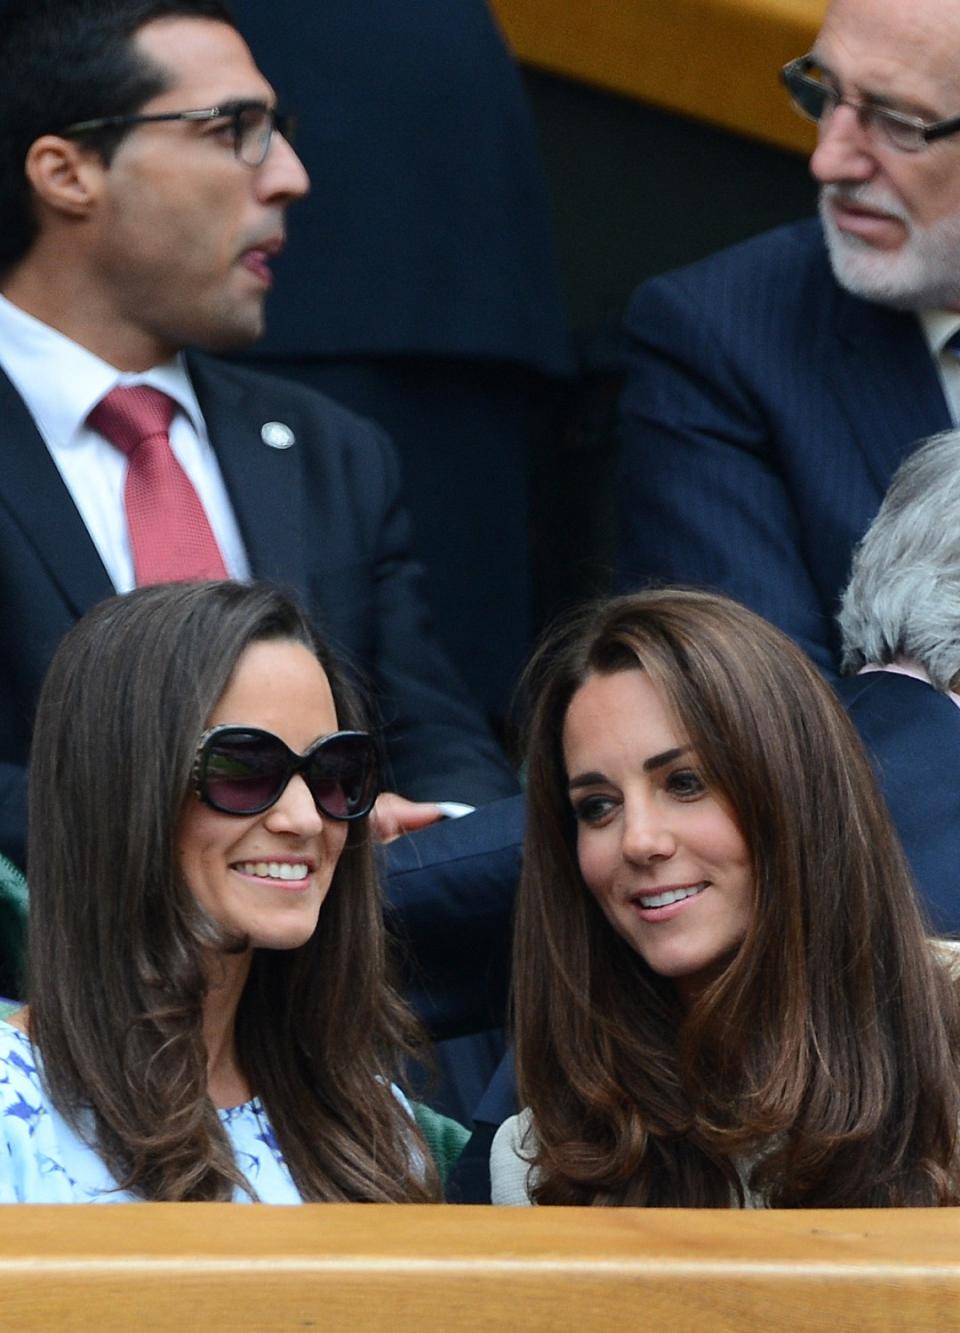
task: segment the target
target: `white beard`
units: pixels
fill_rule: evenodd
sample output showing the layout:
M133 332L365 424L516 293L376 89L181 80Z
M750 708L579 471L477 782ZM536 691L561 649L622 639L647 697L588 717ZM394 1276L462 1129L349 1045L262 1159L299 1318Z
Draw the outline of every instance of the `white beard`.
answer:
M848 291L867 300L905 310L949 308L960 306L960 214L948 216L926 226L918 226L901 203L876 186L867 185L829 185L822 187L820 195L820 213L832 269L837 282ZM880 250L861 239L838 228L829 204L832 198L880 210L898 219L907 228L905 243L896 251Z

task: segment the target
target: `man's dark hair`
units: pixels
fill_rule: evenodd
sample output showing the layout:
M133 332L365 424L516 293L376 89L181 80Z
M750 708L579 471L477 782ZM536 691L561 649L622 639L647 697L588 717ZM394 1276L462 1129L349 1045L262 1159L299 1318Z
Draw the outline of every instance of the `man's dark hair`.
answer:
M37 226L24 164L29 147L37 138L83 120L133 113L166 87L164 72L135 51L132 38L143 25L159 18L180 17L213 19L236 26L222 0L11 0L0 12L0 274L5 273L25 256L35 239ZM84 137L107 163L126 130L110 128Z

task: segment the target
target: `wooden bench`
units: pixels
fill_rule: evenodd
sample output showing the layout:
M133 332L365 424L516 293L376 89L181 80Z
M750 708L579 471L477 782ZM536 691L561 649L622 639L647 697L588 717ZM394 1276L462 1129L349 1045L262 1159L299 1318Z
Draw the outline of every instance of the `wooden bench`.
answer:
M431 1333L435 1330L549 1329L553 1333L596 1330L806 1330L944 1329L960 1327L960 1212L953 1210L746 1213L685 1210L517 1209L334 1205L297 1208L190 1204L80 1207L8 1207L0 1209L0 1326L16 1330L53 1329L303 1329Z
M508 40L520 60L542 69L617 92L789 148L809 153L814 141L813 133L790 108L776 74L788 60L809 50L826 8L826 0L490 0Z

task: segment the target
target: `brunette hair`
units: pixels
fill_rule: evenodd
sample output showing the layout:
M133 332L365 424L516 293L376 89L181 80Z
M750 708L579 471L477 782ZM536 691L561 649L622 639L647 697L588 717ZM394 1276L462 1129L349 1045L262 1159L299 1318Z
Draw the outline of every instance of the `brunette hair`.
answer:
M311 649L327 674L341 728L363 727L364 719L354 692L300 609L285 594L265 585L214 582L147 587L103 602L76 623L55 654L40 696L31 758L28 843L30 887L29 970L30 1030L52 1101L79 1131L93 1116L93 1145L122 1187L150 1200L226 1199L237 1185L250 1192L206 1088L206 1053L201 1029L209 949L240 948L197 904L180 870L176 839L198 740L246 647L262 640L292 640ZM384 925L366 820L352 824L313 938L292 951L256 949L235 1020L240 1064L263 1103L293 1178L305 1200L427 1201L434 1185L428 1154L391 1087L399 1052L411 1049L412 1017L387 983Z
M528 832L518 904L514 962L516 1041L521 1100L531 1108L535 1135L533 1195L540 1203L725 1206L745 1200L741 1176L770 1207L929 1205L960 1202L958 1155L960 1026L956 983L932 953L906 863L857 735L838 702L804 655L780 632L732 600L698 591L662 589L619 598L585 611L546 639L530 667ZM564 719L573 695L589 675L645 670L695 752L703 781L729 804L751 855L756 906L744 942L726 968L685 1011L671 982L655 973L610 927L581 878L562 745Z

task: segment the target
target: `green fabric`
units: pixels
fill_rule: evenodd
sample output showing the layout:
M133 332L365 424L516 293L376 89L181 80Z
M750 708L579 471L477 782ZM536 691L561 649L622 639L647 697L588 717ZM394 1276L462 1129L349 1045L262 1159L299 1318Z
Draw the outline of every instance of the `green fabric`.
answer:
M445 1185L450 1170L459 1158L471 1132L458 1122L435 1111L423 1103L412 1102L415 1119L431 1153L443 1185Z
M26 876L9 860L0 853L0 997L17 998L22 992L24 955L25 951L28 904Z

